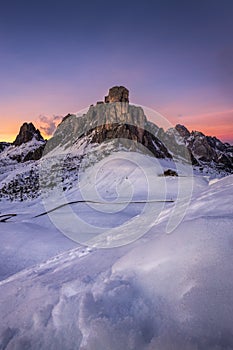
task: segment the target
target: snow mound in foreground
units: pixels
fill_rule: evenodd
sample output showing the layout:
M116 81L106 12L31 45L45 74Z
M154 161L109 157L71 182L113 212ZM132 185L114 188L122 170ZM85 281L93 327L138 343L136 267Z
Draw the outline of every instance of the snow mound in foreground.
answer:
M229 350L233 348L233 281L231 277L233 269L232 207L228 205L232 196L232 175L212 185L194 198L184 221L171 235L163 234L165 226L164 221L152 228L148 234L134 244L119 248L103 250L74 249L57 256L43 264L19 273L0 283L1 297L0 313L2 318L0 329L1 349L35 349L126 350L198 350ZM225 208L219 212L216 208Z

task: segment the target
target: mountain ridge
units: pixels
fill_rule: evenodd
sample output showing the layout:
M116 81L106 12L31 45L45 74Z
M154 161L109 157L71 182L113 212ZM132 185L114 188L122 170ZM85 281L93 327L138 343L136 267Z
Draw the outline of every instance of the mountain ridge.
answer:
M79 167L83 161L88 167L102 159L113 152L122 151L137 152L160 159L174 160L191 164L196 172L207 176L220 177L233 173L233 147L229 143L224 143L215 137L207 136L197 131L190 132L185 126L178 124L166 131L147 119L143 108L129 104L129 91L122 86L111 88L104 101L99 101L95 106L91 105L86 113L81 116L70 114L66 115L58 126L52 138L44 140L39 130L31 123L24 123L21 127L18 135L13 143L0 142L0 198L17 199L22 200L40 195L39 172L40 164L48 158L53 162L56 157L65 169L65 174L61 175L61 179L70 178L69 183L63 186L65 191L73 186L72 181L76 181ZM45 174L45 183L52 188L57 185L52 172Z

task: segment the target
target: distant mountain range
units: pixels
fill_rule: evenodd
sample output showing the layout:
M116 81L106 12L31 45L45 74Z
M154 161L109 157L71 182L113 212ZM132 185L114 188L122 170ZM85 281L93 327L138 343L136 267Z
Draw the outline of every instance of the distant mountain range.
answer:
M215 137L207 136L197 131L190 132L185 126L179 124L165 131L160 127L147 120L142 108L129 104L129 91L122 86L109 89L109 95L105 97L105 102L100 102L90 107L87 113L80 117L73 114L66 115L57 128L52 138L47 141L43 139L39 130L31 123L24 123L21 127L18 135L13 143L0 142L0 197L12 200L24 200L38 196L40 191L39 176L38 170L41 160L65 155L64 167L66 171L66 178L70 177L69 186L64 186L66 191L72 186L72 182L77 176L77 168L84 158L88 166L111 153L119 150L143 153L161 159L167 159L185 162L190 161L196 171L201 174L220 177L233 173L233 147L229 143L224 143ZM47 178L51 185L50 173Z

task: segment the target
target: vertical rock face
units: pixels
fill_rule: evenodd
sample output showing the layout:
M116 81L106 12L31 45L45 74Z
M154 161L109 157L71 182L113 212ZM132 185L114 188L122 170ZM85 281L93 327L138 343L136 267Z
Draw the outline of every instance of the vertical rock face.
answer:
M99 144L112 141L113 148L116 150L123 146L126 149L133 151L139 151L142 153L150 153L159 158L171 157L167 149L152 132L151 123L149 124L142 108L118 101L113 103L100 103L95 106L91 106L86 114L78 118L74 115L69 115L62 120L53 136L47 143L45 153L49 152L58 146L66 148L70 147L76 144L81 138L85 138L85 143L90 144L95 143Z
M129 102L129 90L122 86L115 86L110 89L109 92L108 96L105 96L105 103L123 102Z
M39 141L41 140L42 141L44 140L40 133L41 132L37 129L35 127L32 123L24 123L21 127L18 135L13 143L15 146L19 146L24 143L26 143L34 138Z

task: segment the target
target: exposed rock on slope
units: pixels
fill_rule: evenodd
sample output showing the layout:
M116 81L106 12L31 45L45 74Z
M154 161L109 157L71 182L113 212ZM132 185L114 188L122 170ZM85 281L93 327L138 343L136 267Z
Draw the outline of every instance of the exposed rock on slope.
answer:
M0 142L0 153L5 150L5 149L11 145L10 143L6 142Z

